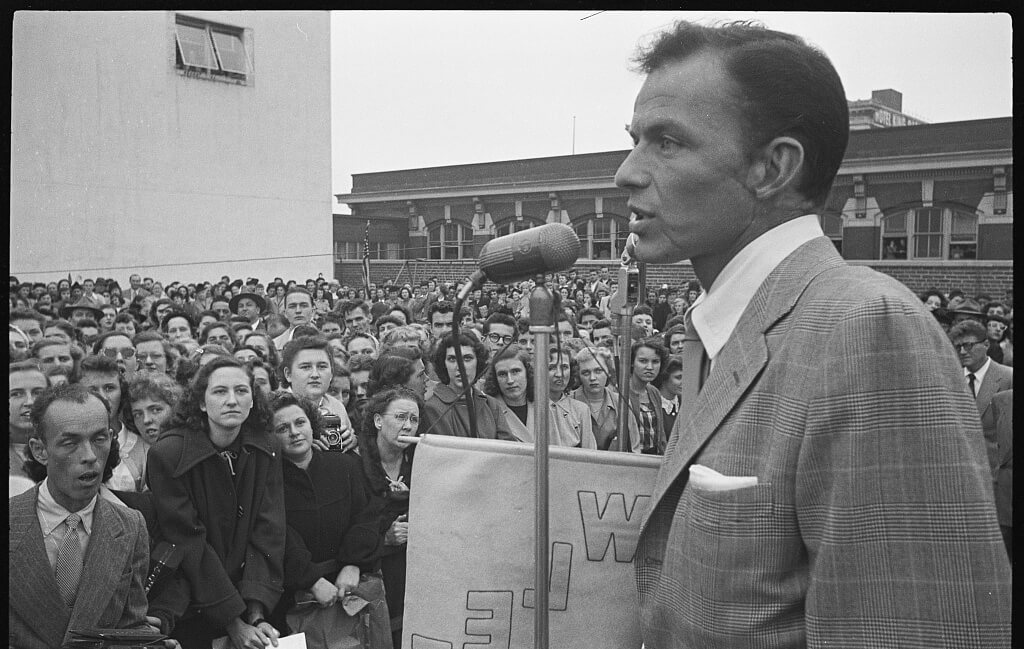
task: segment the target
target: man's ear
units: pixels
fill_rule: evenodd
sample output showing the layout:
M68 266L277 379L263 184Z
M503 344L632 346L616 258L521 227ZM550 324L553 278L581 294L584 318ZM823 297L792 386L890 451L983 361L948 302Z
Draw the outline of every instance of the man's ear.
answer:
M797 139L787 136L778 136L761 148L751 165L748 177L751 189L759 199L765 199L777 194L786 189L795 187L802 173L805 160L803 146Z
M28 441L30 451L32 456L42 465L47 465L48 457L46 446L42 440L32 436Z

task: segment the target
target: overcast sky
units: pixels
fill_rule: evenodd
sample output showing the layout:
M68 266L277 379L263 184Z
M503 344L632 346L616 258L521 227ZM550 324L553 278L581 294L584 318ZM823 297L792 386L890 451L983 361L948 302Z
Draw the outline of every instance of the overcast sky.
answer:
M629 70L629 59L639 41L682 17L703 22L718 19L757 19L774 29L796 33L825 51L839 72L849 99L868 99L873 89L893 88L903 93L903 111L932 123L1012 115L1012 24L1007 14L695 12L454 12L432 11L364 12L334 11L331 18L333 193L351 191L351 174L378 171L572 154L575 115L575 153L626 149L631 145L623 127L630 121L633 101L643 79Z

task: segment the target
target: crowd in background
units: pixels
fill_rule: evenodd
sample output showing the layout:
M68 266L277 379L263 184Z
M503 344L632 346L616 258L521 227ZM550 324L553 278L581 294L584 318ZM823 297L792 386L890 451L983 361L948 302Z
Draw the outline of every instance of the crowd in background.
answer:
M208 646L212 638L228 634L242 647L268 626L287 633L289 612L305 596L327 607L379 575L396 648L401 636L409 497L416 435L440 434L534 443L534 371L548 371L551 445L662 455L679 411L687 310L702 294L698 282L649 289L623 336L609 302L617 287L607 269L548 276L549 285L559 293L556 333L548 349L548 368L534 368L534 344L529 328L529 298L534 282L473 291L458 314L453 303L456 287L433 278L413 285L389 281L366 290L323 278L295 281L221 278L218 282L166 283L132 274L126 287L106 278L29 283L10 278L10 468L12 496L46 479L48 462L39 453L39 401L62 385L81 385L103 398L112 432L99 496L143 512L155 563L170 548L181 548L149 598L149 615L185 646ZM994 297L933 289L920 297L963 355L977 349L1000 365L1013 366L1013 295ZM629 345L629 394L625 400L627 430L619 430L618 360L621 345Z

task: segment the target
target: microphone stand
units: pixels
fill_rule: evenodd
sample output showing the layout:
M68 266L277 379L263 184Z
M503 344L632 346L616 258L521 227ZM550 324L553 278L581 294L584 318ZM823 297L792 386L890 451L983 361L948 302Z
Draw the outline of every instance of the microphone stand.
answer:
M629 428L629 390L631 370L630 361L632 338L631 334L632 324L633 306L629 298L630 275L635 275L635 264L623 263L619 271L617 290L609 305L613 312L613 331L618 347L618 450L622 452L630 451L631 436Z
M535 378L534 382L535 434L535 577L534 621L535 649L547 649L549 638L549 542L549 485L548 476L550 396L549 392L548 351L550 336L555 330L554 296L545 284L545 276L539 275L530 297L530 331L534 338L534 358Z

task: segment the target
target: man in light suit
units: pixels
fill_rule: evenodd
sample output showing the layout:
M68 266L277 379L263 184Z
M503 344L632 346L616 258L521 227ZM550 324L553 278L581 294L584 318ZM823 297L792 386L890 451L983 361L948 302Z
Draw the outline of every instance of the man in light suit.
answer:
M642 527L634 564L645 647L1010 647L1010 572L997 523L983 437L957 361L944 334L917 297L899 283L868 268L848 266L821 231L818 216L841 162L848 138L848 111L841 81L826 57L794 36L743 23L707 27L680 22L637 55L639 68L648 75L635 103L630 132L635 146L616 173L616 183L630 193L632 253L639 261L665 264L689 258L705 291L687 314L688 339L683 348L686 381L680 410Z
M9 501L9 644L20 649L54 649L68 640L70 631L94 628L139 628L153 630L146 621L147 600L143 585L148 566L148 535L141 513L97 497L114 433L109 427L107 403L83 386L74 384L46 390L33 404L32 417L36 435L29 441L34 456L46 466L47 477L41 484Z

